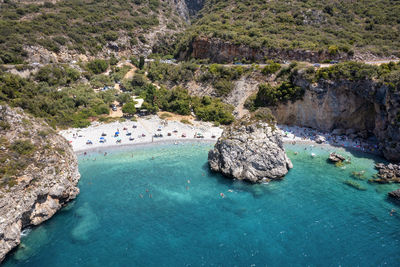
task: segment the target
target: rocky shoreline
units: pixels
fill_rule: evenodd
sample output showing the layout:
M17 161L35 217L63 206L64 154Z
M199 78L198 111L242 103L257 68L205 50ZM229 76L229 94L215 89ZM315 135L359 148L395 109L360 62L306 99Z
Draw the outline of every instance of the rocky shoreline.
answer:
M63 206L79 194L78 182L80 177L77 159L71 147L65 139L57 134L44 122L23 113L22 109L12 109L6 106L0 106L0 118L2 123L0 128L1 146L0 155L8 158L1 166L2 170L0 192L0 262L4 259L8 252L19 245L22 229L34 225L38 225L52 217ZM10 171L9 166L14 166L13 160L20 165L25 164L23 168L18 169L18 172Z

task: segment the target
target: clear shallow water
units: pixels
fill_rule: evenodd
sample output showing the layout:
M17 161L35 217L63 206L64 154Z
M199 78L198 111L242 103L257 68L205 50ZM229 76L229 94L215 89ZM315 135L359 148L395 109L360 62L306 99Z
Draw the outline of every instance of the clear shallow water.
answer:
M166 145L111 152L105 157L100 153L80 157L80 169L82 176L80 183L81 193L77 199L46 223L34 229L22 239L22 246L7 259L5 266L249 266L318 266L375 266L379 265L398 266L400 261L400 214L388 215L393 207L400 213L400 207L386 200L386 193L398 187L394 185L370 185L365 181L357 181L368 190L359 191L344 184L354 170L365 170L367 178L375 173L373 169L373 159L359 157L367 155L351 155L353 163L343 170L325 162L329 152L320 147L311 149L317 156L313 159L303 145L287 146L289 156L294 164L294 168L282 182L274 182L267 185L251 185L230 180L209 172L206 162L210 144L186 144L181 146ZM220 192L226 195L221 199Z

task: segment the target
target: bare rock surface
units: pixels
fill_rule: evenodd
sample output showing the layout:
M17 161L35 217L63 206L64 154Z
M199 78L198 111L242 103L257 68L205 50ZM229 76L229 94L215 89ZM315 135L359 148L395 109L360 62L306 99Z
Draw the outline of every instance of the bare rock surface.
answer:
M278 179L282 179L293 166L290 160L287 156L283 147L283 143L281 133L275 127L275 122L269 110L263 109L254 114L247 115L240 120L225 129L222 135L218 140L213 150L209 151L208 160L210 168L214 171L219 172L228 177L241 180L246 180L254 183Z
M68 142L45 123L26 114L20 109L12 109L7 106L0 106L0 238L0 262L5 258L6 254L20 243L21 230L32 225L37 225L50 218L65 204L76 197L79 192L77 186L80 176L78 169L77 158Z
M339 162L341 162L345 160L345 157L341 155L334 152L332 153L330 153L329 158L330 161L334 163Z
M377 173L378 178L369 180L372 182L384 184L385 183L400 183L400 165L395 164L391 164L391 163L386 165L382 163L379 163L375 165L375 167L378 171L378 175Z

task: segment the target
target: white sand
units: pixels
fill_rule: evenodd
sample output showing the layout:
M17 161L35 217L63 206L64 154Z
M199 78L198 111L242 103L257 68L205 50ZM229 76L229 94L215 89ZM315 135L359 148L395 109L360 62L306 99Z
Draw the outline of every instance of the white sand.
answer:
M68 140L72 146L75 152L83 152L89 150L103 148L101 149L117 146L122 146L140 144L163 142L168 141L173 142L177 142L185 140L195 140L216 141L222 133L223 129L219 127L213 127L213 123L199 122L195 121L192 125L184 124L177 121L168 121L167 125L163 125L163 120L156 116L151 116L144 118L139 118L137 122L130 121L109 123L107 124L94 122L90 127L81 129L71 129L60 131L60 134ZM103 132L107 135L103 137L107 140L104 144L99 142ZM193 138L197 133L201 133L205 137L201 139ZM155 134L163 134L162 138L153 137ZM120 134L118 137L113 137L118 130ZM89 139L93 144L86 144ZM128 140L131 137L135 139L132 141ZM133 128L133 125L137 125L137 128ZM186 137L182 137L182 134L186 134ZM172 132L177 129L177 133ZM130 132L132 136L126 134ZM167 136L169 132L172 136ZM117 143L118 138L121 142ZM157 131L160 127L161 131ZM214 134L215 138L211 138ZM142 134L146 135L143 138Z
M167 121L168 125L163 124L166 120L162 120L157 116L147 116L149 117L139 118L137 122L130 121L109 123L107 124L94 122L90 127L82 129L72 129L60 131L60 134L66 138L71 144L75 152L82 152L97 149L103 149L113 147L154 143L187 141L200 140L215 142L221 136L223 129L219 127L213 127L213 123L194 121L192 125L184 124L178 121ZM315 138L318 135L324 136L327 140L322 144L334 147L350 148L370 153L378 153L377 144L356 139L350 139L346 136L334 136L329 133L320 132L309 128L293 126L277 125L282 132L284 143L307 143L316 145ZM201 139L193 138L197 133L201 133L205 137ZM105 135L106 143L99 143L103 133L107 134ZM156 133L164 136L160 138L153 137ZM117 137L114 136L117 131L121 134ZM93 144L86 144L89 139ZM134 140L128 140L132 136ZM133 128L134 124L138 128ZM181 136L186 133L186 137ZM120 143L115 142L120 139ZM126 135L130 132L131 136ZM160 127L161 131L157 131ZM177 129L177 133L173 132ZM171 132L171 136L167 135ZM143 138L142 134L146 135Z
M325 132L321 132L310 128L294 126L279 125L278 128L282 131L283 139L284 143L308 143L317 145L315 139L317 135L323 136L326 140L322 145L328 145L332 147L337 147L348 148L357 150L368 153L376 154L380 154L377 143L376 141L369 141L363 140L358 138L352 139L344 135L337 136L330 133Z

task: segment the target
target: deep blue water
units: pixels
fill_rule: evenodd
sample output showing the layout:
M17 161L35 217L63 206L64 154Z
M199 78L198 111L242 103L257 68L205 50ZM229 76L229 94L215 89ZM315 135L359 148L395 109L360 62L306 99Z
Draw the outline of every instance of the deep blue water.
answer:
M374 159L364 155L352 155L352 164L343 169L325 162L329 152L320 147L311 150L318 155L312 159L310 148L305 151L303 145L287 146L289 157L293 160L294 168L283 181L262 185L254 185L230 180L209 172L207 164L207 152L211 146L206 144L186 144L177 146L171 145L162 145L154 147L134 147L124 150L109 152L107 156L94 153L87 156L80 156L81 192L78 198L48 221L30 232L22 241L22 246L7 259L4 266L217 266L357 266L400 265L400 206L387 200L386 193L398 187L394 185L371 185L364 181L355 181L368 190L360 191L342 183L355 171L365 170L368 178L375 173L373 166ZM390 217L392 208L399 210ZM225 199L220 196L221 192L225 194Z

